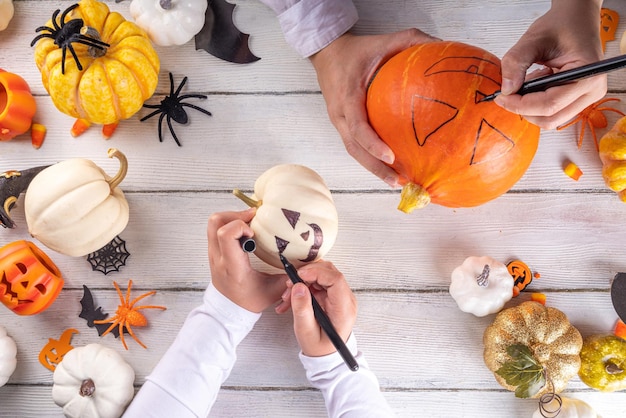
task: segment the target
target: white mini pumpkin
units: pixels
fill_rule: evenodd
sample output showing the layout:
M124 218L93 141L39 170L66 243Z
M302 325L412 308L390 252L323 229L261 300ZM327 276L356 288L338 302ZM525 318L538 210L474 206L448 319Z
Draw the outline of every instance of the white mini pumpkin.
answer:
M5 385L15 370L17 363L17 347L14 340L7 334L4 327L0 326L0 387Z
M330 192L321 176L310 168L294 164L276 165L263 173L255 182L253 196L249 199L236 189L234 193L248 204L258 208L255 216L250 224L257 246L254 254L265 262L281 269L280 252L293 264L297 267L321 258L333 247L338 231L338 215Z
M0 0L0 31L5 30L12 19L14 14L14 9L13 0Z
M52 398L57 405L63 408L65 416L71 418L117 418L121 416L128 404L134 396L134 389L133 385L135 376L134 370L116 351L99 344L91 344L69 350L55 370L53 376Z
M117 185L124 179L127 169L127 159L119 150L111 148L108 153L109 158L115 157L120 160L120 171L112 178L92 161L79 158L66 160L44 169L31 182L26 192L24 205L27 224L30 234L52 250L71 256L83 256L102 248L117 236L127 225L129 218L129 207L122 191Z
M540 407L533 413L532 418L543 418L547 417L564 418L601 418L588 404L581 400L561 397L561 401L560 410L558 400L554 399L550 402ZM549 412L559 410L558 416ZM545 411L542 415L542 407Z
M160 46L183 45L192 39L202 28L205 22L205 15L208 4L208 0L132 0L129 7L130 12L137 25L147 32L153 43Z

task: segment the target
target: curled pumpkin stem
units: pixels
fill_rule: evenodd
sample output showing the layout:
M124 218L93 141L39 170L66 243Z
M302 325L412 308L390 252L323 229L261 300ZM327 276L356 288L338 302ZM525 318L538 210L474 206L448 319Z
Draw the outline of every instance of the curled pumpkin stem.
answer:
M410 213L416 208L420 209L429 204L431 200L428 192L419 185L409 182L403 188L401 194L401 200L399 204L398 209L405 213Z
M108 182L112 190L121 183L125 177L127 173L128 165L126 156L122 152L115 148L110 148L108 151L108 157L111 158L116 157L120 162L120 168L117 174L112 178Z
M482 272L477 278L476 277L478 286L482 287L486 287L489 285L489 281L490 267L488 264L485 264Z
M262 200L257 200L253 199L246 195L238 189L234 189L233 194L240 199L250 207L253 207L257 208L261 206L262 206Z

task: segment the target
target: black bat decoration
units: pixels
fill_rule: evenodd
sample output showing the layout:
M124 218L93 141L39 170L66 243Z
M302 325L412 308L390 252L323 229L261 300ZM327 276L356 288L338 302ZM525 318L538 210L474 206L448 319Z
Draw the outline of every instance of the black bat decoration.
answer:
M0 224L5 228L13 228L17 225L11 218L9 212L14 206L20 194L26 191L33 178L41 171L50 165L36 167L20 171L14 170L10 170L0 174Z
M100 337L110 326L110 324L94 324L94 320L102 320L107 318L108 314L102 311L102 307L95 308L93 297L91 292L87 286L83 284L84 293L83 297L80 301L81 307L82 308L79 317L87 320L87 325L92 328L95 327L98 333ZM119 337L119 327L115 327L109 332L117 338ZM124 333L128 332L126 328L124 328Z
M205 22L203 27L198 34L195 35L195 44L196 50L204 50L216 57L230 62L242 64L258 61L260 58L252 54L248 46L249 35L241 32L234 24L232 18L233 12L236 6L224 0L208 0L208 6L205 15Z
M626 322L626 273L620 272L615 275L615 276L612 282L611 287L611 295L612 303L616 312L622 321Z

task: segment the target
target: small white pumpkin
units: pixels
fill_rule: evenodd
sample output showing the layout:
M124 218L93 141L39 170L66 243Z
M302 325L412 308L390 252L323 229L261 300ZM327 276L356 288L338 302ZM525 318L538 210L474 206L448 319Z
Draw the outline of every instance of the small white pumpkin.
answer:
M63 408L65 416L71 418L117 418L121 416L128 404L134 396L134 384L135 373L131 366L114 350L98 344L90 344L69 351L55 369L53 376L52 398L57 405Z
M124 179L127 169L127 158L118 149L110 148L107 156L119 158L121 170L112 178L93 162L86 159L70 159L53 165L41 171L31 182L26 192L24 205L27 224L30 234L52 250L71 256L83 256L102 248L117 236L127 225L129 218L129 207L122 191L117 185Z
M5 30L8 26L9 22L12 20L14 13L14 9L13 0L0 0L0 31Z
M130 4L130 12L137 25L146 31L153 43L160 46L183 45L192 39L202 28L205 22L205 13L208 6L208 0L133 0Z
M17 347L14 340L8 335L4 327L0 326L0 387L5 385L15 370L17 363Z
M533 413L532 418L543 418L547 417L564 418L601 418L588 404L581 400L561 397L561 401L560 410L557 399L553 399L545 405L541 406ZM553 411L556 411L559 410L558 414L555 415ZM545 411L542 415L542 407Z
M257 246L254 254L265 262L275 267L282 268L279 253L283 254L294 266L298 267L321 258L331 249L335 242L338 230L338 215L330 192L321 176L310 168L294 164L276 165L263 173L255 182L253 196L249 198L236 189L234 193L252 207L258 208L255 216L250 224Z
M475 316L482 317L492 313L499 312L513 296L514 280L505 265L490 257L485 256L481 257L467 257L462 264L453 270L449 292L462 311L474 314Z

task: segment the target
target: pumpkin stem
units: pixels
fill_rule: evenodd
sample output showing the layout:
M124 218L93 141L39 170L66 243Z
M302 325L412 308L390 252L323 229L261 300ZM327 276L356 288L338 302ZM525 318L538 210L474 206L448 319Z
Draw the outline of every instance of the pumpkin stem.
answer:
M171 9L172 5L171 2L172 4L171 0L160 0L159 3L160 7L165 10L167 10Z
M90 45L88 48L89 55L93 58L97 58L101 57L105 55L107 51L107 49L110 45L106 43L100 42L98 46L94 46ZM83 26L80 30L80 34L91 38L97 41L102 41L99 33L95 28L88 26Z
M624 371L621 367L610 360L606 363L605 369L608 374L613 375L620 374L624 372Z
M258 208L263 204L262 200L255 200L246 195L238 189L233 189L233 194L240 199L250 207L254 207Z
M126 175L128 166L127 159L122 152L115 148L110 148L108 151L108 157L111 158L116 157L120 162L120 168L117 174L112 178L108 182L110 186L111 190L112 190L116 187L122 182Z
M401 200L398 206L398 209L405 213L411 213L415 208L421 209L430 203L430 197L427 191L419 185L409 181L403 188L401 194Z
M96 389L95 384L91 378L89 378L82 381L79 391L79 394L83 397L92 397Z
M476 277L478 286L483 287L487 287L489 284L489 278L490 268L488 264L485 264L482 272L477 278Z

